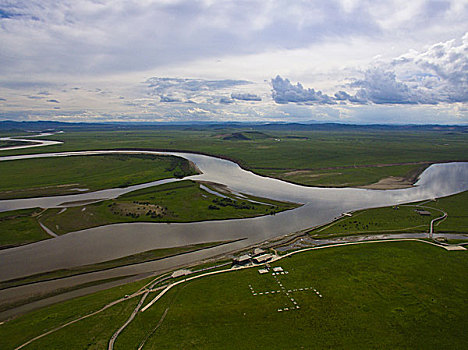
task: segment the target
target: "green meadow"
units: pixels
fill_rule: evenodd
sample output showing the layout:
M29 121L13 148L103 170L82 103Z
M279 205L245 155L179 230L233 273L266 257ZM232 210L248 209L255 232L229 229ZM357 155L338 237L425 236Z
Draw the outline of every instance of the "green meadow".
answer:
M240 349L244 348L275 349L303 348L308 349L340 348L353 349L373 348L384 349L408 348L441 349L463 349L468 339L465 331L468 324L468 311L466 301L468 294L468 282L462 272L468 268L468 255L464 252L449 252L437 247L419 242L381 242L314 250L297 254L273 264L288 271L288 275L279 275L276 281L271 274L260 275L255 268L206 277L181 284L170 291L147 311L139 314L117 339L115 349L135 349L145 340L144 349L220 349ZM75 318L99 309L104 304L137 290L143 282L102 292L48 307L19 317L0 326L0 348L11 349L29 339ZM130 299L94 316L57 331L29 345L26 349L53 349L70 348L105 349L111 336L131 314L138 300ZM257 294L261 292L280 289L278 279L289 293ZM314 288L324 297L320 298L313 290L303 288ZM149 294L148 302L159 292ZM249 286L257 293L255 296Z
M40 227L40 222L56 234L64 234L70 232L114 223L137 222L188 222L212 220L236 219L275 214L282 211L297 208L297 204L249 196L244 199L239 199L227 193L224 198L207 192L201 188L199 183L187 180L165 184L131 192L112 200L101 201L97 203L71 207L64 209L51 209L43 210L38 208L0 213L0 247L6 247L29 243L51 237ZM264 204L250 202L246 199L258 201Z
M149 279L132 283L57 304L31 312L0 325L0 349L13 349L31 338L78 318L99 310L107 304L137 290L145 285ZM50 345L49 349L74 349L86 347L92 349L105 349L108 342L106 338L111 336L114 331L113 327L120 322L124 322L138 302L134 299L129 299L124 302L110 308L95 317L90 318L63 329L66 332L63 339L59 333L54 333L54 337L58 335L61 340ZM38 349L38 343L33 343L27 348ZM86 335L83 334L83 325L85 328L90 325ZM60 347L59 343L68 341L67 345Z
M6 248L20 244L24 244L45 239L50 238L48 234L42 230L37 221L37 217L41 211L40 209L37 208L33 209L28 209L4 212L0 212L0 248Z
M468 190L462 193L438 199L434 202L427 204L428 206L442 210L448 213L448 215L446 219L435 224L434 229L434 233L461 233L468 234L468 212L466 206L468 202Z
M83 229L114 223L129 222L189 222L211 220L234 219L266 215L271 215L284 210L296 208L297 204L254 198L266 204L252 203L247 200L235 198L231 195L224 199L201 189L199 183L188 180L177 182L169 183L128 193L115 199L82 206L71 207L63 211L59 209L48 209L40 218L41 222L58 234L62 234Z
M440 131L402 131L361 129L352 131L334 130L309 130L275 130L259 131L235 128L208 129L195 127L185 130L141 130L70 132L44 137L64 142L64 144L37 149L6 151L1 155L62 151L130 148L193 151L232 159L244 167L262 175L282 178L288 181L317 186L354 186L367 185L387 176L412 177L424 164L443 161L466 160L466 144L468 137L467 133ZM299 170L304 172L293 173Z
M426 201L412 204L360 210L352 213L351 217L345 216L329 224L310 230L309 234L315 238L338 236L345 236L359 234L405 233L418 232L429 232L429 227L431 220L443 216L442 211L448 214L447 218L435 223L434 228L434 233L457 233L468 234L468 214L466 211L466 204L468 200L468 190L461 193L446 197L436 199L435 201ZM422 210L427 211L432 215L428 216L419 215L416 210Z
M123 187L166 178L179 177L196 174L187 160L171 156L135 155L118 154L120 155L103 155L81 156L5 161L0 162L0 199L22 198L79 193L78 188L88 191L118 187Z

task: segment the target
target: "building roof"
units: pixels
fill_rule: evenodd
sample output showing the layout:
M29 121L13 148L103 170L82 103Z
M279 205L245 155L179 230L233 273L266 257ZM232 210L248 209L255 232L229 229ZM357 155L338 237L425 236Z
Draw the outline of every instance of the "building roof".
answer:
M247 254L245 254L239 257L234 258L234 260L241 262L243 262L247 261L251 259L251 256Z
M260 255L265 253L265 251L263 249L259 248L255 248L254 251L254 256Z
M262 254L264 255L257 256L252 259L255 260L257 262L262 263L260 262L265 262L271 259L272 259L273 256L270 254Z

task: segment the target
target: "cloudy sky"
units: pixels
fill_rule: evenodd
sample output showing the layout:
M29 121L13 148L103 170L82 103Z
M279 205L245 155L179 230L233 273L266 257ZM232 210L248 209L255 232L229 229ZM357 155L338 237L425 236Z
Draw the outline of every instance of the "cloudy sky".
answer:
M328 121L352 123L468 123L468 1L390 0L250 0L0 0L0 120L121 121L235 121Z

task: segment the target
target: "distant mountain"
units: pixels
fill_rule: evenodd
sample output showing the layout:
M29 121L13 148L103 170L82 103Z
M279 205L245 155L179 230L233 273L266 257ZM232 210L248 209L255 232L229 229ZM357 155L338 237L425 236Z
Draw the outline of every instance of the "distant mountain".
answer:
M51 131L81 131L92 130L96 131L115 130L161 129L166 130L232 130L234 129L243 135L234 135L234 139L248 139L265 138L272 137L259 131L285 131L289 130L304 131L331 131L336 130L349 131L382 130L395 131L399 130L404 131L437 131L459 133L468 133L468 125L438 125L434 124L420 125L394 125L378 124L364 125L350 124L310 122L304 123L287 123L283 122L273 123L251 122L207 122L161 123L114 123L74 123L51 121L15 121L7 120L5 121L0 121L0 131L28 132Z

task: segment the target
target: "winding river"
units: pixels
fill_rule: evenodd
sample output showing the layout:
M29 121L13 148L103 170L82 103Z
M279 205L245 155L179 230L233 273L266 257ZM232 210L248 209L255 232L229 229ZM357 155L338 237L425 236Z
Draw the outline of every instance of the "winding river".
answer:
M0 161L17 161L34 158L123 153L127 154L138 153L181 156L195 163L202 173L184 179L208 181L224 184L233 191L261 197L304 203L301 207L274 215L246 219L213 221L190 223L135 223L115 224L73 232L59 237L0 251L0 281L16 278L57 269L95 263L149 250L207 242L245 238L237 242L171 258L53 281L39 283L0 291L0 299L11 300L36 290L45 292L86 282L107 278L160 271L232 251L294 232L329 222L344 212L360 209L406 203L445 196L468 190L468 163L448 163L432 165L423 172L415 186L411 188L395 190L377 190L346 188L317 188L301 186L270 178L260 176L241 168L234 162L209 156L189 153L145 151L83 151L79 152L49 153L0 157ZM94 201L117 197L131 191L164 183L181 180L177 179L167 179L133 186L72 195L0 201L0 211L37 207L49 208L70 206L79 201Z

